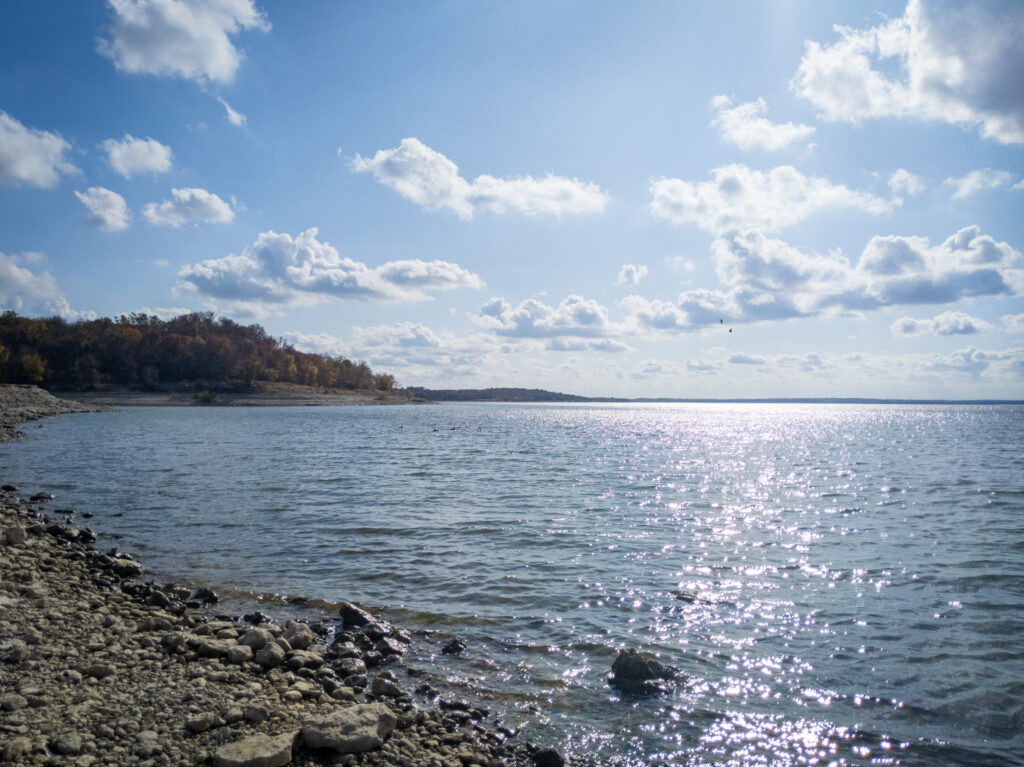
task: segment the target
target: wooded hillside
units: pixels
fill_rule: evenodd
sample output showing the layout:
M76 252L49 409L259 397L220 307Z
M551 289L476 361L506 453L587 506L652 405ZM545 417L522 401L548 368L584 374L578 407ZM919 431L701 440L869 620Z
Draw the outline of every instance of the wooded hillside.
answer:
M271 338L259 324L244 326L210 312L188 313L165 321L154 315L135 314L70 323L58 317L40 319L23 317L10 310L0 315L0 382L37 384L48 388L61 387L88 389L107 384L154 389L167 385L204 389L249 387L258 382L285 382L334 389L391 391L395 385L394 375L374 373L366 363L300 352L283 340Z

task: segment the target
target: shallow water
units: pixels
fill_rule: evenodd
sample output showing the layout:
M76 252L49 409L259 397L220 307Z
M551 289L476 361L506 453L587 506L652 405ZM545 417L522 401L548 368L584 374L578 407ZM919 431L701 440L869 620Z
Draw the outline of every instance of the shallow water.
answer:
M51 490L57 497L50 507L89 512L102 544L137 552L158 580L202 582L228 593L298 595L333 602L346 599L381 608L402 626L434 628L466 639L470 647L460 659L439 654L443 638L421 639L408 663L463 695L484 701L534 741L589 755L600 763L780 765L815 764L1024 765L1024 408L1006 406L646 405L527 406L454 404L425 407L333 408L138 408L115 413L65 416L26 426L29 440L0 446L0 478L26 491ZM685 672L688 681L668 697L621 699L604 681L618 648L643 647Z

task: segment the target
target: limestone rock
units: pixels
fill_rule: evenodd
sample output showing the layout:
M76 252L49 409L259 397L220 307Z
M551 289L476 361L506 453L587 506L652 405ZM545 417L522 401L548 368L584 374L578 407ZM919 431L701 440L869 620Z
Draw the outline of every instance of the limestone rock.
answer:
M310 748L328 748L340 753L356 753L374 750L381 747L396 726L397 717L386 705L379 703L359 704L337 710L328 719L307 721L303 723L301 731L304 740Z
M216 752L213 760L215 767L283 767L291 762L293 745L298 733L294 731L274 736L259 734L221 746Z

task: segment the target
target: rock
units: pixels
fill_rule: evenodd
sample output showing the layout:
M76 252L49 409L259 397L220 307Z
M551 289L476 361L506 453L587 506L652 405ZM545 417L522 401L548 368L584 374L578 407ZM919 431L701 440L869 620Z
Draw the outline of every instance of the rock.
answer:
M620 651L612 666L612 674L609 678L609 683L623 693L635 695L648 695L666 691L669 687L662 682L675 680L678 675L677 670L655 660L643 657L635 649L629 648Z
M94 663L88 665L81 669L81 674L98 679L103 679L113 675L115 671L114 667L108 664L102 663Z
M371 687L372 694L377 697L383 697L398 698L403 696L403 694L396 684L394 680L381 676L377 676L373 680Z
M14 525L7 528L4 533L4 539L8 545L20 545L25 542L27 535L26 531L22 526Z
M30 657L30 651L26 642L20 639L12 639L0 644L0 658L3 662L15 664L20 663Z
M250 647L243 645L234 645L227 650L225 657L228 662L238 664L253 660L253 652Z
M32 749L32 742L26 737L19 736L8 740L3 749L2 756L4 762L15 762L29 755Z
M294 731L274 736L260 734L251 736L242 740L226 744L217 749L213 759L214 767L283 767L291 762L293 745L298 733Z
M351 603L343 602L340 606L339 611L344 627L347 628L354 626L366 626L374 624L376 620L372 615Z
M136 631L140 632L157 631L171 631L173 627L172 623L169 619L158 616L148 616L137 623Z
M251 628L238 640L240 644L250 647L254 651L258 651L263 648L266 644L273 642L274 638L273 633L265 628Z
M138 576L143 573L143 567L138 563L123 556L111 557L110 569L113 573L122 578L130 578Z
M323 656L313 651L303 650L294 650L287 654L286 665L289 669L295 670L302 668L316 669L322 666L324 662Z
M288 621L283 636L289 643L293 649L304 650L316 641L316 636L307 624Z
M219 596L211 589L203 587L197 590L191 595L191 600L206 605L215 604L219 602Z
M336 711L327 719L304 722L301 729L302 738L310 748L328 748L340 753L358 753L374 750L381 747L384 741L393 731L397 723L397 717L386 705L379 703L353 705Z
M254 659L256 663L265 668L273 668L280 665L285 659L286 655L285 650L275 643L268 643L255 655Z
M238 646L235 640L231 639L210 639L208 638L201 641L195 648L198 655L202 657L221 657L226 655L229 650Z
M271 617L259 611L254 611L254 612L243 615L243 620L254 625L257 625L263 623L270 623Z
M533 754L533 759L535 767L564 767L565 761L559 752L554 749L540 749Z
M0 710L7 711L15 711L24 708L28 706L28 700L24 697L16 693L5 693L0 696Z
M216 720L216 716L210 712L205 712L195 715L187 719L185 723L186 728L194 733L203 732L211 728Z
M335 665L339 673L343 678L354 675L365 675L367 671L366 665L361 659L353 657L344 658Z
M30 498L30 502L47 502L53 500L53 495L47 492L40 492L32 495Z
M244 713L245 720L254 724L259 724L266 720L269 716L268 710L263 705L254 705L248 707Z
M375 644L374 649L384 657L397 656L403 655L406 651L406 646L390 637L385 637Z
M57 736L51 743L52 750L61 755L76 755L82 750L82 738L76 731L65 731Z
M454 638L442 648L442 654L459 655L467 648L466 642L458 638Z
M181 652L185 650L187 642L186 634L179 632L172 632L165 635L161 640L161 644L170 652Z

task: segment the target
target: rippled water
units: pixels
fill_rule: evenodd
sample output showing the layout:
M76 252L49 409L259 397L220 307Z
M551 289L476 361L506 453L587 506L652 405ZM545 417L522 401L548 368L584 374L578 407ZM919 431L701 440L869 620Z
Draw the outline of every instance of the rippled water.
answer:
M397 623L462 636L470 645L461 659L440 655L441 639L420 639L408 663L461 694L484 700L534 741L593 756L598 763L781 765L820 764L992 765L1024 763L1024 408L962 406L684 405L608 406L443 405L396 408L127 409L119 413L66 416L27 426L30 440L0 447L0 480L57 494L52 507L94 513L86 523L122 547L139 553L158 579L208 583L226 592L301 595L330 602L348 599L384 609ZM651 699L621 698L605 682L615 652L627 645L649 650L683 671L689 679L673 695Z

